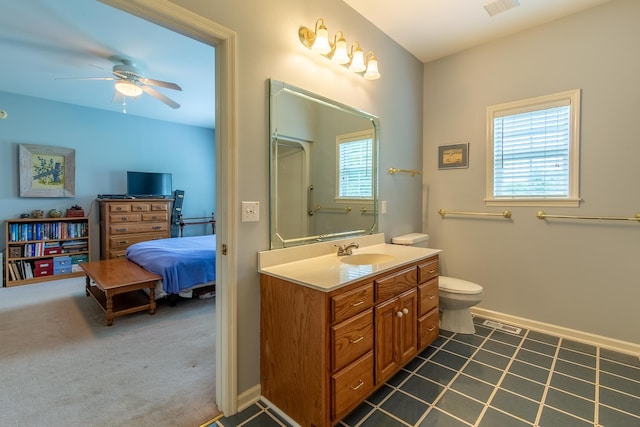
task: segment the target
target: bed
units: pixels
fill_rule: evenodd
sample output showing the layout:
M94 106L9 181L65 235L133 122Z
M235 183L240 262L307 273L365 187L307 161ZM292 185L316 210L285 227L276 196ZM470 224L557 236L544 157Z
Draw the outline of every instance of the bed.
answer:
M176 295L185 296L184 293L203 286L209 286L215 284L216 234L199 236L161 239L142 242L134 244L128 247L126 253L126 258L139 265L148 271L162 276L162 280L156 290L157 297Z

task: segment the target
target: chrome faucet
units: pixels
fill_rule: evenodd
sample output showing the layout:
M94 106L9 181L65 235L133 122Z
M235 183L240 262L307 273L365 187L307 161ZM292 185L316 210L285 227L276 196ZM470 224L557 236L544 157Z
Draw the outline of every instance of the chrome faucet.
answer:
M350 244L342 246L334 245L339 248L338 249L337 255L339 256L352 255L352 249L357 248L355 249L359 248L359 244L354 242L350 243Z

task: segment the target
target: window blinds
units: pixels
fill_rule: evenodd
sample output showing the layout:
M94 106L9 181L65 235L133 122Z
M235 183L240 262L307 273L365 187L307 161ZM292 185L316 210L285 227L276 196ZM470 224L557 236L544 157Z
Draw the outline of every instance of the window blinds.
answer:
M339 143L338 197L352 199L371 199L373 196L373 187L372 170L373 160L373 140L370 138L358 140L342 142Z

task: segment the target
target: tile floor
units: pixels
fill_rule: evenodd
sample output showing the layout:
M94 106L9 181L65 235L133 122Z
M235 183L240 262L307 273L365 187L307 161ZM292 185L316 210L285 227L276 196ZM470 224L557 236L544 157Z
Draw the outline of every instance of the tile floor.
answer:
M383 427L428 426L457 427L473 426L486 427L580 427L584 426L625 427L640 427L640 358L526 329L517 334L483 326L484 319L476 318L476 333L472 335L456 334L443 331L437 340L337 425L344 427ZM217 421L218 427L290 426L262 402L258 402L239 414Z

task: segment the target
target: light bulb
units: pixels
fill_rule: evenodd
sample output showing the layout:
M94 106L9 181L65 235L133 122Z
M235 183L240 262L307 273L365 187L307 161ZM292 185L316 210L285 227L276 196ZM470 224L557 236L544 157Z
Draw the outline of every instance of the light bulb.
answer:
M364 55L362 50L356 41L355 50L352 46L352 55L351 62L349 67L350 71L358 73L367 70L364 61Z

